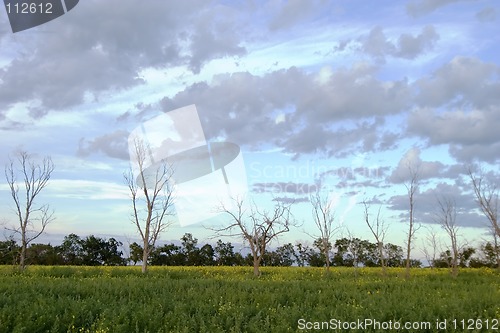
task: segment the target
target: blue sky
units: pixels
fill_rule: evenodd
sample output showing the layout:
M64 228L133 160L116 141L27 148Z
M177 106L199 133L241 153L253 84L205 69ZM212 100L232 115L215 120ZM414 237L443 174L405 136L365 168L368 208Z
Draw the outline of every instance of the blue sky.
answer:
M403 184L407 161L420 166L421 185L416 197L417 222L437 228L432 217L436 210L436 196L452 196L459 207L458 218L464 242L478 243L490 238L486 220L477 210L464 169L471 163L481 163L498 183L500 153L500 49L500 4L495 1L467 0L357 1L216 1L192 0L183 2L114 0L110 1L86 0L62 17L35 28L12 34L5 11L0 11L0 163L3 167L14 153L22 149L40 156L50 155L56 166L51 182L39 199L55 208L57 218L48 228L46 238L55 242L70 233L112 236L122 239L138 239L129 217L131 207L122 175L129 167L127 137L140 123L166 112L195 103L208 142L228 141L240 146L244 161L248 196L262 207L271 207L274 200L296 201L291 210L302 225L283 237L279 242L312 241L303 231L314 228L308 196L318 187L335 202L337 222L346 230L359 237L372 239L362 219L361 200L369 201L375 211L382 204L382 215L390 226L387 241L400 245L404 243L408 205ZM176 224L162 235L162 242L178 239L188 231L204 242L214 235L204 227L225 222L223 215L214 222L184 226ZM12 203L4 181L0 181L0 219L6 225L13 224ZM415 249L422 247L426 227L418 231Z

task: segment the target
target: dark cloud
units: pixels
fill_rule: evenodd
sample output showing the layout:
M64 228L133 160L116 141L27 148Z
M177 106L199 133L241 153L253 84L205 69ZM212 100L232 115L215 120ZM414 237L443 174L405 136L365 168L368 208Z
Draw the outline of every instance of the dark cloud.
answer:
M492 22L496 21L497 17L497 14L495 8L488 7L483 9L476 14L476 17L479 21L484 22Z
M414 59L426 51L432 49L439 37L433 26L427 26L423 28L421 33L415 36L405 33L400 35L396 43L391 42L384 33L382 27L378 26L371 30L367 37L362 39L362 50L380 60L384 60L386 56L391 56L399 58Z
M415 84L418 91L416 98L416 102L423 107L434 107L445 106L487 108L500 103L500 68L495 63L488 63L476 58L457 56L450 61L439 68L430 75L417 80Z
M432 145L437 145L446 143L468 145L480 144L485 145L496 143L500 141L500 134L498 131L500 124L500 109L489 111L472 111L470 112L458 111L436 112L429 109L419 109L411 113L408 122L409 124L408 129L411 133L418 134L428 139Z
M500 133L498 129L500 125L500 110L496 109L484 111L477 110L468 112L460 111L436 112L429 109L420 109L411 113L408 122L408 131L421 137L427 140L430 145L448 144L450 154L458 160L469 162L475 159L486 161L493 163L500 158L496 152L500 146Z
M128 141L127 141L129 134L127 131L122 130L118 130L114 132L97 137L91 140L80 139L79 147L77 153L78 157L86 157L94 153L100 152L109 157L125 160L129 160L128 147Z
M408 107L411 99L411 90L406 81L382 81L377 79L375 68L364 65L357 65L349 69L340 69L327 76L320 76L319 72L312 73L293 67L272 72L259 76L246 72L242 72L216 76L212 83L200 82L192 85L172 97L166 97L161 102L163 110L168 111L185 105L196 104L205 130L208 137L224 137L228 140L243 145L273 144L285 148L286 153L301 154L320 152L325 153L329 156L337 156L347 151L356 149L375 150L395 143L390 141L394 136L380 130L384 123L384 116L399 113ZM354 123L347 127L332 126L348 119Z
M406 153L401 159L387 180L391 183L408 183L416 172L418 181L423 181L434 178L441 178L445 169L445 165L438 161L423 161L420 156L421 150L415 147L406 152Z
M419 35L415 36L408 34L403 34L399 37L398 42L398 48L395 54L398 57L409 59L414 59L422 53L427 50L432 49L439 37L433 26L425 26Z
M269 25L270 30L277 30L289 28L302 21L309 18L316 13L320 13L324 8L325 1L317 0L301 1L303 0L290 0L286 1L274 1L267 7L270 11L274 12Z
M411 2L407 5L407 12L410 16L417 17L428 14L436 10L441 7L451 4L460 2L464 2L477 1L475 0L419 0Z
M473 144L463 145L451 144L449 150L450 154L458 160L467 163L478 161L482 161L494 164L498 163L500 160L500 156L494 152L500 151L500 141L492 144Z
M427 77L422 78L415 83L418 90L416 101L421 107L416 109L409 114L407 130L409 134L416 135L426 140L429 145L449 144L449 153L459 161L469 162L475 159L486 161L493 163L500 158L495 152L500 146L500 133L498 129L500 125L500 110L498 106L500 102L500 69L496 64L486 63L476 58L456 57ZM446 107L446 112L441 108Z
M488 227L485 219L477 210L478 207L472 194L463 191L464 189L456 185L452 185L440 182L435 187L422 191L417 191L414 197L415 213L415 219L418 223L429 224L437 224L436 215L439 211L439 200L446 198L454 201L456 208L457 215L456 219L457 225L461 226L481 228ZM388 209L402 212L398 215L403 221L408 219L409 200L408 195L397 195L391 197L388 202Z
M243 54L245 50L239 43L237 25L230 23L237 18L227 13L223 6L211 6L207 1L193 0L179 2L149 1L139 5L134 0L116 0L106 1L89 0L82 2L69 14L37 29L51 29L52 33L38 34L34 40L29 33L18 35L19 56L2 70L0 85L0 100L2 109L15 103L36 100L40 101L40 109L63 110L83 102L85 94L97 94L107 91L116 91L145 83L140 76L141 70L148 68L159 68L178 65L188 65L195 73L208 61L215 58ZM42 115L38 109L35 116Z

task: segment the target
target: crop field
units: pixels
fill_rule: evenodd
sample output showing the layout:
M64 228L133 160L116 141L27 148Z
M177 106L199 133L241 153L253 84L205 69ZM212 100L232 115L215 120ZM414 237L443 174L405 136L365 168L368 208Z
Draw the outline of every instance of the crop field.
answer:
M312 332L316 331L387 332L441 332L445 331L500 332L500 276L497 271L488 269L463 269L457 278L451 277L448 270L414 269L409 280L404 280L404 270L390 269L385 277L378 268L334 268L328 274L322 268L284 267L263 267L261 277L254 279L250 267L151 267L148 275L141 275L139 267L66 267L32 266L21 274L10 266L0 266L0 333L37 332L264 332Z

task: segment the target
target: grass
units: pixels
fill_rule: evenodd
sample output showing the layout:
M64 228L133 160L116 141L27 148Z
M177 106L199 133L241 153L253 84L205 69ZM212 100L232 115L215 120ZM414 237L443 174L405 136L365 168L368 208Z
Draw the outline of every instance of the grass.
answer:
M279 267L263 267L261 278L253 278L250 267L152 267L147 275L141 275L139 267L59 267L31 266L22 274L10 267L0 267L0 333L7 332L191 332L301 332L299 322L309 322L309 326L330 320L351 321L371 319L381 322L430 322L434 327L418 332L438 332L435 326L436 320L447 321L448 331L458 331L451 326L452 321L477 319L489 325L500 319L500 275L492 269L463 269L457 278L451 277L448 270L414 269L411 279L405 281L403 269L389 269L387 277L382 277L378 268L333 268L329 275L319 268ZM489 331L476 325L469 332ZM366 326L362 331L388 331Z

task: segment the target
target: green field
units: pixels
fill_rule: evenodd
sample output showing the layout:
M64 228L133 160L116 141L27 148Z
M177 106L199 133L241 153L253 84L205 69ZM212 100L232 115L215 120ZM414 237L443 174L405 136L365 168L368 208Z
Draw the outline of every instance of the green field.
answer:
M457 278L451 277L448 270L413 269L410 280L405 280L403 269L389 269L387 277L381 277L379 268L333 268L329 275L321 268L277 267L263 267L261 278L254 278L250 267L153 267L145 277L138 267L62 267L32 266L21 274L10 266L0 266L0 333L27 332L264 332L345 331L332 329L344 325L364 324L360 330L358 325L352 332L392 331L437 332L436 321L446 322L447 331L500 332L500 275L496 271L488 269L463 269ZM407 322L420 325L421 329L382 329ZM323 330L305 329L323 324ZM427 321L432 328L425 327Z

